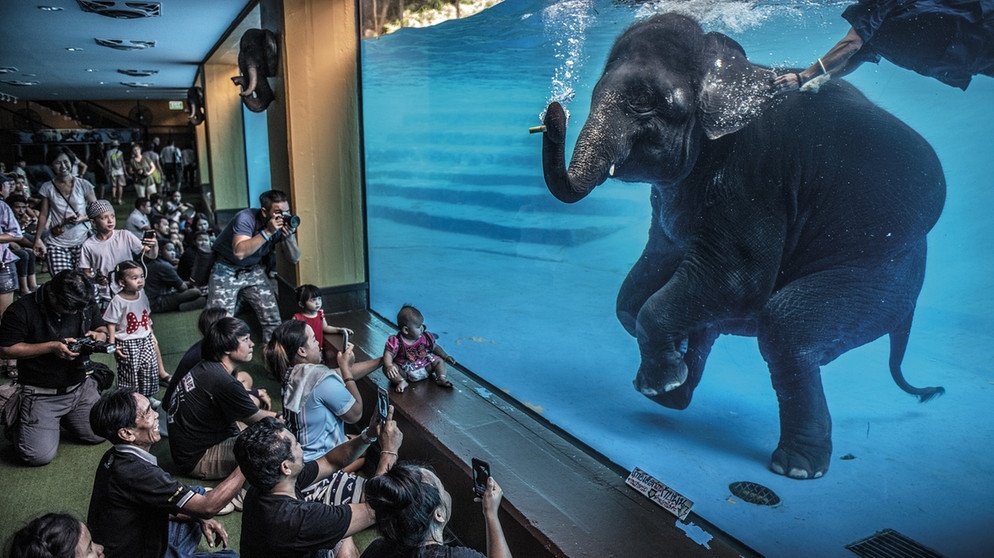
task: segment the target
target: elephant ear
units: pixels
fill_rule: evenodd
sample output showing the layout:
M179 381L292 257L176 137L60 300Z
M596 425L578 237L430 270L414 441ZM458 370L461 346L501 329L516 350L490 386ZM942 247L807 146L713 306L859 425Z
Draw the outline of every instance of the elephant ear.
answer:
M713 140L739 130L761 115L774 99L772 84L775 75L771 70L749 63L743 48L734 40L719 33L708 33L705 38L706 44L703 56L703 74L698 102L700 119L708 138Z

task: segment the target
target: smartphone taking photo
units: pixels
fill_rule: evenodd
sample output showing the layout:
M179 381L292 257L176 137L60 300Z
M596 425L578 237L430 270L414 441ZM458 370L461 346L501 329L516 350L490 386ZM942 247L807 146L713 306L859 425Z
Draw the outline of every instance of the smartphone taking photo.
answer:
M348 330L343 329L342 332L343 340L342 349L343 353L346 350L349 343L349 334Z
M490 471L490 467L488 463L474 457L471 461L473 473L473 489L476 497L482 498L487 490L488 482L488 478L491 476Z
M389 403L389 395L387 390L378 386L377 391L377 411L379 416L379 420L381 424L385 422L387 418Z
M143 232L143 240L151 240L156 238L156 234L154 230L147 230Z

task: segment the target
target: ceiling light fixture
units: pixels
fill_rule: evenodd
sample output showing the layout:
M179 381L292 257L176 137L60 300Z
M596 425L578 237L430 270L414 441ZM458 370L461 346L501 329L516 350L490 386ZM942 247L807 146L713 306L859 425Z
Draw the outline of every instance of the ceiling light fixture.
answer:
M40 82L33 80L2 80L2 84L3 83L14 86L23 87L38 85Z
M19 70L15 67L9 66L5 67L0 67L0 74L14 73L18 71Z
M119 82L124 86L128 87L141 88L146 88L150 87L154 85L154 83L146 82Z
M106 39L94 38L96 44L102 46L119 50L131 51L132 50L141 50L149 48L153 48L157 45L155 41L130 40L112 39Z
M63 11L63 7L53 6L37 6L38 9L42 11L55 12L59 11Z
M118 69L117 72L126 75L133 77L148 77L157 74L159 70L153 70L145 69L147 70L137 69Z
M77 47L66 47L65 51L66 50L70 52L80 52L84 49Z
M161 6L159 2L144 2L138 1L120 2L112 0L76 0L82 11L119 19L131 19L157 17L161 15Z

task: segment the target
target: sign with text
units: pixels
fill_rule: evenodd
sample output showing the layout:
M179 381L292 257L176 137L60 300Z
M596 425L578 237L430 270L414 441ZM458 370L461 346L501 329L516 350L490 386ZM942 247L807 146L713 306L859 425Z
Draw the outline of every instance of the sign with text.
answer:
M692 508L693 502L665 485L644 471L636 467L626 480L626 484L630 486L680 519L685 520Z

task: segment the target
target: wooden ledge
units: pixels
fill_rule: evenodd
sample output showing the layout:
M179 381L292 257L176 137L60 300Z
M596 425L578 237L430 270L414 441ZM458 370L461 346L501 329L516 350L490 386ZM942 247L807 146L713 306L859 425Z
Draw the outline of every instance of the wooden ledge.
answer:
M412 385L402 394L390 391L396 419L404 435L401 459L431 464L451 494L453 510L449 528L465 544L485 552L485 529L480 504L473 501L470 460L474 456L490 462L492 473L505 492L500 519L513 554L524 557L561 556L749 556L755 554L693 513L686 519L712 538L701 545L676 526L679 520L624 484L627 473L570 437L457 365L449 367L448 375L455 389L440 388L429 379ZM380 356L387 338L396 331L393 326L367 311L335 315L328 322L353 329L357 360ZM358 383L365 405L363 423L367 422L376 402L376 385L389 386L385 376L379 370ZM328 336L325 340L340 347L341 336Z

